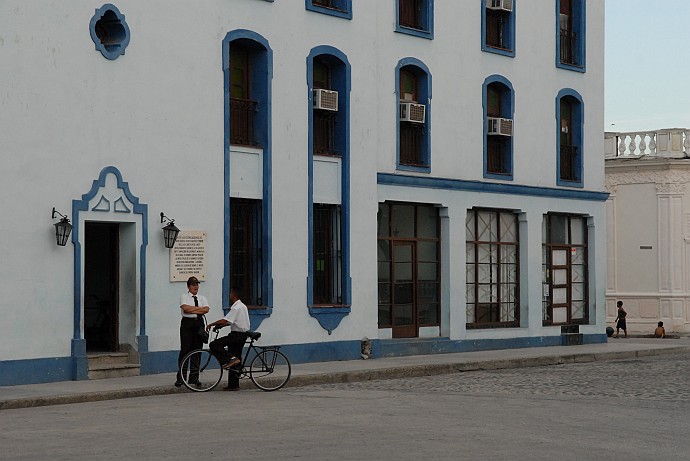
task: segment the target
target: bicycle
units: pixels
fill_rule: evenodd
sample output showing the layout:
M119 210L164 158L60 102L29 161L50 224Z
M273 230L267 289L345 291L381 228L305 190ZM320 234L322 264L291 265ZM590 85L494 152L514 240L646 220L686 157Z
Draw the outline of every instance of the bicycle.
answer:
M291 375L291 366L289 360L280 350L280 346L258 346L254 344L261 336L261 332L247 331L248 346L245 350L240 366L237 370L228 370L229 373L236 373L240 379L249 377L256 387L264 391L275 391L286 385ZM183 359L180 366L180 374L184 385L190 390L197 392L205 392L214 389L222 380L224 370L218 360L209 349L202 348L190 352ZM220 331L225 326L216 326L212 329L215 334L213 340L217 339Z

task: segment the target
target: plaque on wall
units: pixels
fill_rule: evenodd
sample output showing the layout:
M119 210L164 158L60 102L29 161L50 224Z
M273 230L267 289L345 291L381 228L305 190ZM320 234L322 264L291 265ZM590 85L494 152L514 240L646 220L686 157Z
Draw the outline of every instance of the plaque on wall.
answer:
M185 281L191 276L195 276L201 281L205 281L206 265L207 233L201 230L181 230L175 243L175 247L170 250L170 282L176 282Z

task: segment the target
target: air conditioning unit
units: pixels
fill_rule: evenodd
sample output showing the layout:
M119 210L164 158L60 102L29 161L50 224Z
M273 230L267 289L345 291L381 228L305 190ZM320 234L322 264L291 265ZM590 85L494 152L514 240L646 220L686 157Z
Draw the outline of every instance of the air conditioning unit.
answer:
M318 109L332 111L338 111L338 93L337 91L321 89L313 89L313 108Z
M487 135L493 135L512 136L513 128L513 119L500 118L488 117L487 120Z
M493 10L499 10L509 12L513 11L513 0L486 0L486 8Z
M410 122L415 123L425 123L425 105L407 102L403 102L405 103L400 103L400 121Z

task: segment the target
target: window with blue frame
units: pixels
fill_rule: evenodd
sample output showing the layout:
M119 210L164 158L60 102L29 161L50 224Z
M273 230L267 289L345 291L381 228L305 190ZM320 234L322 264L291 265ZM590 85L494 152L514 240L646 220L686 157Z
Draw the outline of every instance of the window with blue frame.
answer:
M585 40L586 36L585 21L585 0L557 0L556 4L557 10L557 30L556 37L558 54L556 63L558 67L584 72L585 68Z
M398 169L426 172L430 172L430 145L429 112L428 103L430 99L430 76L425 66L420 62L411 58L403 60L398 67L397 79L398 83L398 162ZM404 65L405 61L410 64Z
M270 175L271 155L270 130L270 104L272 65L272 52L266 40L258 34L245 30L237 30L228 33L223 42L223 64L225 87L226 118L225 123L226 136L225 185L227 191L231 190L230 179L231 158L239 154L234 147L239 146L261 149L263 162L260 170L263 175L264 190L261 197L225 196L225 255L223 289L227 297L231 286L239 286L245 297L245 303L254 307L270 307L272 303L271 246L271 184Z
M515 0L481 0L482 4L482 50L512 57L515 57Z
M433 39L433 0L397 0L396 9L396 31L429 39Z
M330 46L323 45L315 47L307 58L307 80L310 104L309 123L309 246L308 306L312 309L337 306L349 309L351 301L351 285L349 273L349 253L350 241L349 224L350 194L349 121L350 65L345 54ZM333 168L334 164L339 171L340 179L340 190L331 190L324 195L324 190L317 190L314 185L316 176L325 172L324 168ZM323 313L312 312L318 319Z
M348 19L352 19L352 0L305 0L305 5L307 10L343 18Z
M485 80L483 88L484 114L484 178L513 180L513 129L514 95L511 83L502 76L494 75Z
M558 139L558 185L582 187L583 183L583 105L581 97L575 92L571 90L564 90L559 93L557 101Z

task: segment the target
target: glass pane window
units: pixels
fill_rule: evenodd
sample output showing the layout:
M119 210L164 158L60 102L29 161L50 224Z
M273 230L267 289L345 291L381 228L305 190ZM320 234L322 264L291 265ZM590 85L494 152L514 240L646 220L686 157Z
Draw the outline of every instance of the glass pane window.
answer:
M542 320L544 325L577 323L588 323L587 301L588 293L588 282L586 218L582 216L554 213L545 214L542 228L543 234L542 260L543 276L542 284L543 314Z
M440 291L441 265L439 247L439 219L438 210L435 206L403 203L392 203L388 202L379 204L378 223L378 252L379 308L379 328L392 328L394 337L398 327L413 327L438 325L440 317Z
M517 214L501 210L479 209L469 209L466 221L466 244L467 328L476 328L502 326L519 326L519 263L518 259L519 249L518 245L519 239Z

